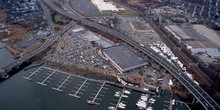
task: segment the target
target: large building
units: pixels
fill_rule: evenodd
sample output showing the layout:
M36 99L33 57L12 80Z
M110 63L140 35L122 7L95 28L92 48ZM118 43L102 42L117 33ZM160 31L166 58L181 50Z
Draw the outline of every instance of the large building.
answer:
M174 35L174 37L175 37L180 41L188 40L192 40L192 38L188 35L181 29L176 25L167 25L169 26L165 26L165 29Z
M148 62L134 53L134 52L124 46L125 45L120 44L122 45L117 45L102 49L102 53L104 54L107 59L109 59L112 64L118 71L122 73L130 70L138 68L144 66L148 64Z

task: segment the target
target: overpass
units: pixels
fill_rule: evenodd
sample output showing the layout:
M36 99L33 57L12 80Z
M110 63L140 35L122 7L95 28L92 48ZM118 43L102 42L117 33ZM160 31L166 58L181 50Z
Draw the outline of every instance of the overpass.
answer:
M8 64L1 67L0 70L0 76L3 78L7 78L9 75L6 73L9 72L11 70L13 69L11 68L18 67L20 65L24 62L30 59L36 55L37 55L43 51L47 48L53 43L54 43L55 40L46 40L44 43L44 44L34 51L33 51L26 55Z
M150 48L141 46L139 43L133 40L130 37L119 32L110 28L104 26L100 24L90 21L86 19L82 18L75 13L73 12L68 12L59 7L55 5L49 0L44 0L45 3L51 8L61 14L72 19L81 23L87 26L94 28L110 35L112 35L118 38L134 47L148 56L154 60L162 66L168 71L185 86L203 106L205 109L210 110L220 110L220 106L204 91L201 87L193 82L189 77L184 74L182 70L175 66L171 64L165 59L160 56Z

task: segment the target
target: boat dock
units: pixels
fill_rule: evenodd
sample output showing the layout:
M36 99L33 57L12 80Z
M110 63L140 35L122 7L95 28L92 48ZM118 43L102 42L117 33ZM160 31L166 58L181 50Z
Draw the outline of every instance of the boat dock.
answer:
M60 70L58 69L62 68L60 66L59 68L55 70L50 74L41 82L36 82L39 84L44 86L48 85L45 83L48 79L52 79L51 76L55 74L59 74L56 72Z
M100 94L100 93L104 87L106 83L107 82L103 82L101 86L95 95L95 97L91 100L93 101L88 100L89 105L90 104L94 104L99 105L101 103L95 102L97 98Z
M32 80L31 79L30 77L34 76L32 75L37 75L39 74L35 74L42 68L42 66L40 67L29 75L29 76L25 77L22 77L28 80Z
M82 90L82 87L85 86L85 85L88 80L89 79L85 79L85 81L81 84L79 88L75 88L78 90L76 91L72 90L74 93L75 91L75 94L69 93L69 95L77 98L82 98L76 94L84 94L79 91Z
M120 102L121 102L122 97L125 90L125 88L123 88L119 98L117 103L115 107L116 109L117 110L118 107Z
M52 87L52 89L62 92L64 91L59 88L63 87L63 85L67 82L72 82L70 81L69 80L71 76L70 74L57 88Z

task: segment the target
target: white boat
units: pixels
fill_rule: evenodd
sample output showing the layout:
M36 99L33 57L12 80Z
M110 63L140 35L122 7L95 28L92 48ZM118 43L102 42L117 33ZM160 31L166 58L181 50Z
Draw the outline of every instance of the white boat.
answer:
M175 105L175 99L172 100L172 105Z
M141 100L146 101L148 100L148 97L146 96L141 96Z
M126 105L121 102L118 104L118 108L125 109Z
M101 104L93 101L87 100L87 103L91 105L99 105Z
M129 97L126 95L122 95L122 97L127 98Z
M152 98L148 99L155 102L156 100Z
M125 109L125 106L119 105L118 104L118 108L123 109Z
M150 101L149 99L149 103L154 104L155 102L154 101Z
M130 91L126 90L125 89L124 93L130 95L132 93Z
M117 90L116 94L120 94L122 92L118 91Z
M120 102L119 105L126 106L124 103Z
M114 96L116 97L120 97L120 95L116 93Z
M145 110L153 110L153 107L149 107Z
M138 103L136 103L137 106L141 108L146 108L146 104L147 106L146 102L142 101L138 101Z
M115 110L117 109L113 106L109 106L108 109L111 110Z

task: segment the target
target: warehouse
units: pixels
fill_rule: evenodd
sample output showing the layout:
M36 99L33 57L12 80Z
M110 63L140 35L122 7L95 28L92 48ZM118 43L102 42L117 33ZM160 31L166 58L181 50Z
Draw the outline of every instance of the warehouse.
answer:
M125 47L125 46L121 44L122 45L117 45L102 49L102 53L104 54L107 59L109 59L112 64L118 71L122 73L130 70L138 68L144 66L148 64L148 62L142 58L138 56L133 52L129 49Z

